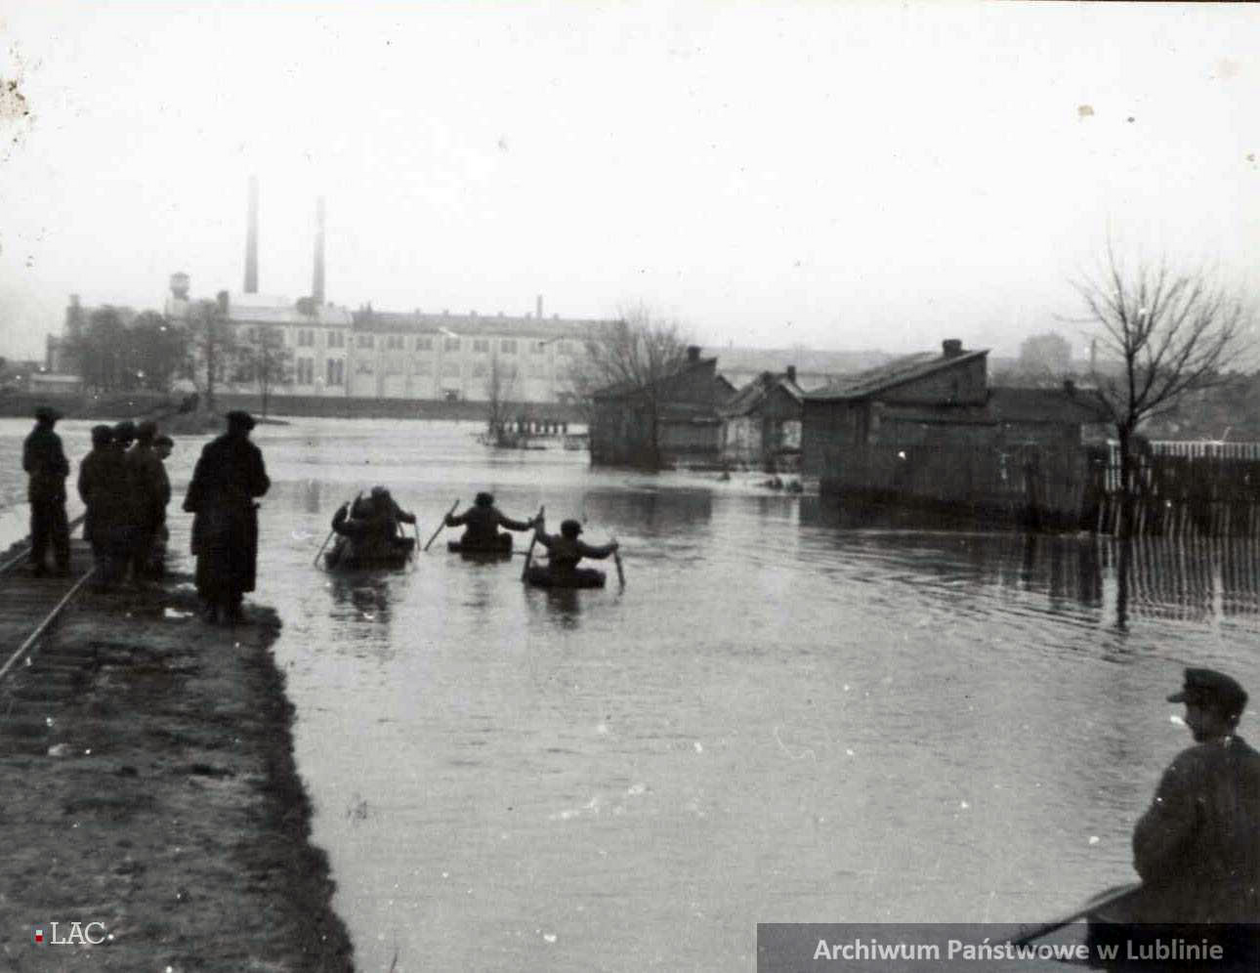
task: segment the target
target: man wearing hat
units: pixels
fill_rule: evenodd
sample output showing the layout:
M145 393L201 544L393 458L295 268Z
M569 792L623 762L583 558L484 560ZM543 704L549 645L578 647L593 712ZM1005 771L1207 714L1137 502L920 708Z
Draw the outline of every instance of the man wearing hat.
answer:
M513 531L526 531L536 526L534 520L519 521L506 516L495 505L493 495L487 492L478 492L475 497L473 506L458 515L448 514L444 522L447 527L466 526L460 541L461 549L465 551L512 551L512 535L498 531L501 526Z
M154 445L158 430L155 422L146 420L136 427L136 442L126 454L128 474L134 495L136 522L130 557L134 581L139 584L152 573L151 568L152 552L155 538L165 519L165 506L170 497L169 481Z
M227 413L227 432L204 447L196 466L182 508L195 514L192 531L192 552L197 556L196 585L205 605L205 618L212 623L232 623L241 620L241 595L255 588L258 530L255 498L265 494L270 485L260 449L248 439L255 422L247 412L235 411Z
M1249 697L1232 677L1210 669L1187 668L1182 689L1168 697L1168 701L1185 704L1185 722L1196 743L1178 755L1162 777L1152 805L1137 823L1133 839L1135 868L1143 879L1139 921L1154 923L1260 923L1260 755L1237 735L1236 729Z
M30 558L34 574L41 577L46 571L45 554L51 541L58 575L69 574L70 553L68 525L65 510L65 480L69 473L69 466L59 437L52 429L60 417L56 410L45 406L35 410L36 426L24 441L23 468L28 475L28 497L31 513L31 545Z
M593 546L581 541L579 537L583 529L577 520L567 519L562 522L559 535L551 535L545 532L545 519L541 516L535 518L535 539L549 551L549 562L546 568L531 566L529 576L531 581L566 587L602 586L605 579L603 572L589 568L579 568L578 564L583 557L605 559L617 551L620 545L615 541L599 546Z

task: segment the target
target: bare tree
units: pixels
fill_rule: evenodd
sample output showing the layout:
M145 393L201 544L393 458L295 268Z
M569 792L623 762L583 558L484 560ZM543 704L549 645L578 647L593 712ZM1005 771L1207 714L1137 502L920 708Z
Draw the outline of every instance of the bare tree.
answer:
M663 380L680 371L686 363L689 340L680 322L659 316L642 303L622 308L616 321L604 326L584 341L584 353L573 362L568 379L576 400L586 416L594 444L597 423L600 419L595 403L596 393L614 393L619 397L634 401L641 410L647 425L646 459L649 465L658 465L660 455L660 387Z
M485 388L487 399L487 435L491 441L500 446L507 445L505 426L508 420L508 411L515 388L517 377L517 366L513 363L505 362L496 350L492 352Z
M200 300L189 309L187 355L185 373L203 399L206 411L213 412L215 408L214 394L216 385L232 374L240 353L232 327L227 321L227 292L221 292L217 300Z
M289 384L293 379L293 350L285 345L283 332L280 328L260 325L249 330L245 341L241 344L237 361L237 377L239 381L256 383L260 392L262 417L266 417L270 392L277 385Z
M1091 364L1091 377L1108 406L1119 442L1124 513L1120 532L1128 532L1129 499L1138 485L1132 448L1135 433L1144 421L1173 409L1184 396L1224 382L1223 371L1248 345L1250 314L1244 303L1202 272L1180 273L1171 270L1164 259L1156 264L1140 262L1130 270L1108 244L1105 268L1097 275L1074 284L1089 313L1081 321L1098 329L1099 354L1112 361Z

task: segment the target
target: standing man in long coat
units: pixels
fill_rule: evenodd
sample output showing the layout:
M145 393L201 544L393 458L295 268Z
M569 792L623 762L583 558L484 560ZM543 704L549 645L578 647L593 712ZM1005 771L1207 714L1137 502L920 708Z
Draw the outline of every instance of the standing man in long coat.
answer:
M51 407L41 407L36 410L36 426L24 441L23 468L29 476L28 489L31 517L30 524L31 546L30 558L34 574L41 577L46 571L45 554L51 541L58 575L69 574L70 551L68 526L65 509L65 480L71 471L59 437L52 429L60 415Z
M255 422L247 412L234 411L227 414L227 432L205 446L197 463L182 509L195 514L192 531L192 552L197 556L196 581L198 592L205 604L205 617L210 623L241 621L241 594L255 589L258 528L255 498L265 494L270 485L260 449L248 439Z
M91 429L92 449L80 462L77 486L79 494L86 507L83 536L91 545L96 566L94 588L100 592L108 591L125 575L129 546L130 486L124 453L114 444L112 427L102 424Z

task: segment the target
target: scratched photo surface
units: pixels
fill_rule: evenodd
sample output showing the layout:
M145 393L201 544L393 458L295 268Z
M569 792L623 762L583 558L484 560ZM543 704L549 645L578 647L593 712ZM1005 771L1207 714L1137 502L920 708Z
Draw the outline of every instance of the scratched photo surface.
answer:
M175 318L219 297L280 329L292 365L267 389L269 422L253 430L273 484L261 503L257 604L275 607L285 626L273 649L294 706L297 762L360 969L722 970L755 968L757 922L1042 922L1135 877L1130 839L1165 766L1191 741L1171 694L1189 665L1220 669L1259 692L1260 544L1248 529L1150 531L1120 542L1099 516L1068 531L917 517L833 501L806 467L773 474L736 461L654 472L592 462L593 431L566 381L589 333L630 313L669 323L737 391L765 372L794 375L805 393L904 356L987 351L987 377L1018 374L1042 348L1084 387L1104 352L1078 287L1117 260L1202 275L1250 301L1258 293L1260 20L1242 7L935 3L457 3L89 4L18 0L0 14L0 339L5 395L56 394L68 314L107 306ZM414 514L421 547L451 507L486 489L510 518L579 519L589 544L618 540L625 580L594 591L547 591L520 584L521 558L487 563L447 554L450 528L409 569L342 578L312 565L338 507L382 483ZM25 411L0 417L0 546L26 534ZM502 448L487 433L491 375L475 341L518 358L507 421L531 408L535 449ZM182 436L171 459L170 551L188 571L189 517L177 510L207 434ZM1159 439L1254 442L1260 433L1220 412ZM58 424L73 470L87 450L92 418ZM259 385L242 380L219 393L259 414ZM1255 372L1249 318L1227 367ZM688 429L725 429L716 412ZM1013 458L995 476L1029 475ZM199 387L173 374L171 395Z

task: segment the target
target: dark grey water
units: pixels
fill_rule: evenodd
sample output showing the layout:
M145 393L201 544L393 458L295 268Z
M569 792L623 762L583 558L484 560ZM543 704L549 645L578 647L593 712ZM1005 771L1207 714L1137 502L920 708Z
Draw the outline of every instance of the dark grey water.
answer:
M1074 906L1096 890L1130 880L1128 837L1164 766L1190 738L1163 697L1179 684L1182 664L1218 665L1256 690L1257 568L1254 549L1226 544L1136 544L1122 574L1112 542L876 527L870 515L706 478L591 472L582 453L489 453L472 440L472 425L321 421L255 430L275 483L263 506L264 547L257 600L278 606L286 625L277 652L297 706L298 763L317 807L316 841L329 851L339 888L336 905L351 929L361 969L752 970L757 921L1036 921ZM434 550L408 572L332 579L310 564L338 503L378 481L418 514L422 542L452 502L489 487L509 514L583 517L589 540L621 539L627 588L550 595L519 584L519 563L474 564ZM172 474L185 480L196 444L182 444Z

